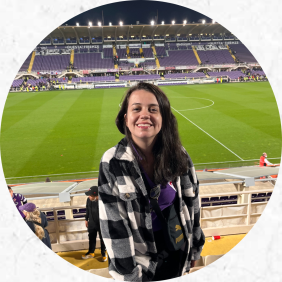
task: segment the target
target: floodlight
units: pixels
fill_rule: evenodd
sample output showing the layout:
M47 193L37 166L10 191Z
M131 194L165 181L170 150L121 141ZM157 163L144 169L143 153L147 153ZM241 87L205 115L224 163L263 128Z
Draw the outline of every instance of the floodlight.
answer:
M112 24L113 23L109 22L109 26L112 26Z
M76 26L79 26L79 23L76 23Z
M123 22L121 21L119 23L121 27L123 24Z
M101 26L101 22L98 22L98 26Z
M151 21L151 25L154 25L154 21Z
M204 20L202 20L202 22L204 25L206 21Z
M89 26L92 26L92 22L89 22Z
M173 26L175 23L174 19L172 22Z
M164 25L164 21L163 20L161 24Z
M213 25L215 22L215 20L212 20Z
M187 22L187 20L184 20L183 22L184 26Z

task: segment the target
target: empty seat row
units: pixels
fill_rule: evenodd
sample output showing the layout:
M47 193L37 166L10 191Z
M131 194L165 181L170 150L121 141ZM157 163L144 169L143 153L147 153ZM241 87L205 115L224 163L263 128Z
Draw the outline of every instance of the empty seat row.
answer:
M238 199L238 196L236 195L232 195L234 196L230 196L214 197L206 198L202 198L202 203L205 202L210 202L221 201L236 200Z

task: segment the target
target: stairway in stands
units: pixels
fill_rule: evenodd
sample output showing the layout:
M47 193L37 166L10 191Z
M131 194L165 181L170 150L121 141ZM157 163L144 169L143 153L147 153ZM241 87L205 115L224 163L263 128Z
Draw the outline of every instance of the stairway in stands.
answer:
M127 51L127 58L130 58L130 51L129 46L126 47Z
M116 57L117 55L116 47L114 45L113 47L113 56ZM118 69L118 64L113 65L115 66L115 69Z
M143 50L141 46L139 50L139 51L141 55L142 53L141 58L144 58Z
M29 66L27 72L30 73L32 69L35 58L35 51L33 51L32 54Z
M239 62L239 61L232 52L232 51L228 45L226 45L227 48L230 54L236 63Z
M152 48L155 59L156 64L157 68L160 68L160 64L158 59L156 51L155 46L150 47Z
M200 66L202 63L197 52L196 48L193 46L192 47L193 51L196 58Z
M70 64L72 64L73 66L74 62L74 49L71 50L70 60Z

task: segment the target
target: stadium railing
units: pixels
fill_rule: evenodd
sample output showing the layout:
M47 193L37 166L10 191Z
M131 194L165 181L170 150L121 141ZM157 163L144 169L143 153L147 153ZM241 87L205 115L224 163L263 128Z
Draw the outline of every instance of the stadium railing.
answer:
M237 200L233 201L234 204L212 205L208 207L201 207L201 214L200 223L205 235L205 236L239 234L249 232L261 215L268 202L267 201L270 197L268 193L273 193L273 188L269 189L261 189L244 191L212 193L208 194L199 194L199 200L203 205L202 199L212 197L231 197L237 196ZM88 248L88 233L85 224L85 205L71 205L72 201L69 206L43 207L38 209L47 214L48 224L47 229L50 235L52 245L52 249L56 252L63 251L70 251ZM265 196L257 198L265 200L262 202L253 202L254 197L251 195L258 195L265 194ZM85 194L74 194L71 198L84 195L86 200ZM97 237L97 248L101 245ZM80 213L73 211L81 209ZM73 218L79 214L80 218ZM235 184L227 182L224 184ZM63 215L62 211L65 211Z
M252 202L252 195L255 194L265 193L265 194L273 192L273 188L271 189L266 189L243 191L232 192L222 193L216 193L209 194L199 195L200 202L202 202L202 198L215 197L234 196L238 197L237 203L228 205L220 205L205 207L201 207L201 216L200 223L205 235L206 236L235 234L246 233L251 230L251 229L258 220L267 204L267 201L257 202ZM269 198L271 196L259 197L263 199Z

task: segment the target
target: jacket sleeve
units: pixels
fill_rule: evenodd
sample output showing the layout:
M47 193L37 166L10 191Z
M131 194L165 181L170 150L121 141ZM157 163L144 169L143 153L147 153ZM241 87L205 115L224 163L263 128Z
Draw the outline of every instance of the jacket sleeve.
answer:
M87 197L86 206L86 212L85 219L87 222L89 218L89 214L88 203L88 199Z
M205 236L200 226L200 213L199 196L198 198L199 190L199 183L197 179L197 184L195 184L195 196L192 201L193 201L194 213L194 221L192 237L193 242L192 240L191 256L191 260L198 260L200 259L200 255L202 251L203 247L205 243Z
M191 209L193 214L191 215L192 219L192 237L191 248L189 258L192 260L196 260L200 259L200 255L202 250L205 243L205 236L200 226L200 206L198 194L199 194L199 181L198 181L194 166L190 157L186 151L188 158L188 166L189 168L187 174L183 179L185 183L183 188L185 197L184 196L184 200L189 210Z
M98 183L99 193L99 204L100 226L103 240L107 250L109 258L109 273L115 280L130 281L149 281L153 279L149 277L149 259L135 255L134 241L129 221L126 203L120 199L117 184L117 178L110 170L109 162L103 162L103 158L100 164ZM143 263L145 261L147 265Z
M27 203L27 199L21 194L20 195L21 200L23 204L23 205Z

